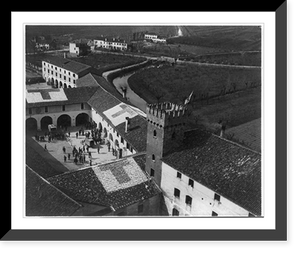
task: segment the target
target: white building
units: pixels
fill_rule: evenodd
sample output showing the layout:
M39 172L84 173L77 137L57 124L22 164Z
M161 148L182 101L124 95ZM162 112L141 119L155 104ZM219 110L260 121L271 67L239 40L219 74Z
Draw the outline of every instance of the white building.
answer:
M49 57L42 62L42 75L46 82L50 81L55 87L60 88L69 88L76 87L76 81L81 77L85 75L90 71L91 67L87 65L67 58L53 57Z
M126 41L121 39L115 38L103 38L105 37L97 39L94 40L94 44L95 48L100 47L100 48L104 48L112 50L116 50L123 51L127 50L127 45Z
M259 153L217 136L198 129L188 130L189 109L185 106L168 103L147 105L147 117L148 125L147 129L146 172L153 178L163 191L166 208L169 215L179 216L261 216L261 157Z
M145 33L144 38L145 39L150 39L151 40L159 38L158 37L158 35L154 33Z
M33 130L46 130L49 124L53 124L59 127L78 126L88 122L92 122L104 132L105 139L110 143L110 147L116 150L119 158L120 157L146 151L146 145L147 124L145 115L141 111L126 103L120 94L109 85L104 78L93 74L89 74L78 80L79 87L75 89L50 89L26 91L26 128Z
M82 43L76 43L72 42L70 43L69 44L69 52L71 55L72 56L82 56L88 54L90 51L90 46L86 45L88 44Z
M155 43L166 43L166 39L165 38L161 38L159 35L152 33L147 33L144 35L144 39L147 40L151 40Z

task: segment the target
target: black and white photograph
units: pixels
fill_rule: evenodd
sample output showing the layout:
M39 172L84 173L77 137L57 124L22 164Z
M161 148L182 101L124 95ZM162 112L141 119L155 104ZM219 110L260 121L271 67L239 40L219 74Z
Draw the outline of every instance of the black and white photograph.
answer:
M263 190L264 183L262 161L262 93L264 84L262 63L263 59L263 24L174 24L139 25L91 24L24 24L24 60L25 82L24 96L25 106L24 118L25 152L25 217L164 217L263 217Z

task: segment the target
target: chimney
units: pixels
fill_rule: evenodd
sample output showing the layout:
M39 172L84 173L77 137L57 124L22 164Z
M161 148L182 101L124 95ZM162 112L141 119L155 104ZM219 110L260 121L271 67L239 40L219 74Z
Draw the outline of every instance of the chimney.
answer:
M125 133L128 133L128 131L130 127L130 118L128 117L124 118L126 119L125 124Z
M225 132L226 127L225 124L222 123L220 135L220 137L224 138Z

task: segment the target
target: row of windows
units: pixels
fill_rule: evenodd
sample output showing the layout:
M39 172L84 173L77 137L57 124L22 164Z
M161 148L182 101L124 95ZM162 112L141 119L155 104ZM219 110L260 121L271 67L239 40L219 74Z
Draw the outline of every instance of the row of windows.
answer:
M69 77L68 80L69 82L73 81L73 85L74 84L76 84L76 80L75 79L73 80ZM53 74L57 77L58 77L58 73L55 72L54 74L52 70L51 72L52 76ZM64 76L63 77L63 78L66 82L66 78L68 77ZM62 76L60 73L59 76L60 80L62 77ZM50 74L49 68L47 72L49 73L47 74ZM46 71L46 69L44 68L45 73Z
M180 199L180 190L176 188L174 188L174 197ZM192 203L192 198L188 195L186 195L186 198L185 203L189 205L193 204ZM214 195L214 200L219 201L220 201L220 194L219 196L216 192ZM203 201L203 198L202 199Z
M52 65L46 64L46 62L43 63L45 68L46 67L53 69L54 66L54 69L60 71L58 72L62 72L62 69L61 68L57 68L57 67ZM64 74L69 74L67 75L71 76L71 72L69 70L68 72L65 70L64 69ZM76 76L73 72L72 74L75 79ZM46 68L43 69L46 70ZM49 73L49 70L48 71Z
M48 113L48 106L45 106L44 108L44 112L47 113ZM84 107L84 103L81 103L81 108L83 111ZM62 105L62 111L65 111L65 105ZM32 114L32 108L29 108L29 114Z
M173 208L172 212L172 216L179 216L179 211L175 208ZM211 215L213 216L217 216L219 215L215 212L213 210Z
M193 189L194 185L194 180L190 179L189 178L188 185L191 186ZM182 174L179 172L177 172L177 178L181 179L182 178Z

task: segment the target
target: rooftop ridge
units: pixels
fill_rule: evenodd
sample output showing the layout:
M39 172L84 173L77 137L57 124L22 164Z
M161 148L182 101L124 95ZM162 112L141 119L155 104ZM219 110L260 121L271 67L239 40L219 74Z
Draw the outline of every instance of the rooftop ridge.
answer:
M212 134L212 136L213 136L220 139L230 143L237 146L250 151L256 154L261 155L261 153L252 149L247 147L235 142L219 136L215 134Z
M52 184L46 179L33 170L32 168L27 165L26 166L27 168L38 177L44 182L48 184L53 188L56 190L68 199L75 203L81 207L83 206L78 202L72 198L62 191ZM54 175L53 177L49 177L48 179L55 177ZM80 208L75 209L77 210Z

